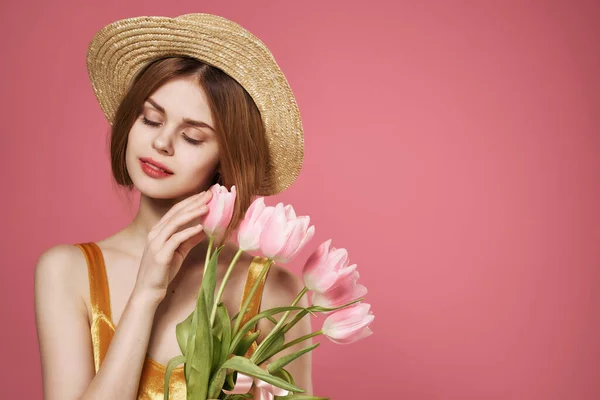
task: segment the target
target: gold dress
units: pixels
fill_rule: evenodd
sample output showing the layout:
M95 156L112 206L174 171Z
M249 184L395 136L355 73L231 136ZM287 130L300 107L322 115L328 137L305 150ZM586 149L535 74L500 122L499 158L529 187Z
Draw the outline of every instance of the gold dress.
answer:
M83 252L87 260L92 316L91 334L93 343L93 350L95 369L97 373L104 358L115 330L111 314L110 295L104 260L101 250L94 242L76 244ZM139 384L138 395L138 400L164 400L164 378L166 370L166 366L152 359L146 354ZM170 389L169 398L175 400L186 400L186 388L183 365L179 365L172 372L169 385ZM240 306L247 297L251 288L266 264L267 258L255 257L250 265ZM242 325L259 312L263 289L267 273L263 278L250 303L249 307L250 311L243 318ZM250 356L257 346L256 341L245 356Z

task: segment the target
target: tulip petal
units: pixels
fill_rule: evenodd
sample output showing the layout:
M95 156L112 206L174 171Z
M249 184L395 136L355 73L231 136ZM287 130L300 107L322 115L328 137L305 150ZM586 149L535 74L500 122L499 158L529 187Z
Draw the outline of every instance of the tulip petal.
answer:
M334 284L337 278L337 272L327 266L327 259L329 251L329 247L331 243L331 238L319 245L315 251L308 258L303 268L302 275L305 285L309 290L314 291L322 292L328 289L332 285Z
M314 235L315 231L315 227L314 226L310 226L306 232L306 233L302 239L301 243L298 245L296 251L291 257L293 257L311 240Z
M348 313L345 313L346 318L335 324L331 323L326 327L325 323L322 330L324 334L333 341L337 343L350 342L355 341L361 338L362 330L366 328L374 319L374 315L370 314L359 318L348 316ZM354 307L352 306L341 310L331 315L328 319L336 316L336 314L341 313Z
M281 264L287 263L297 251L298 248L305 234L302 223L298 220L294 220L289 222L290 231L286 242L283 247L279 252L278 257L278 262Z
M347 266L348 262L348 254L346 249L342 248L336 249L338 248L331 250L330 249L329 257L335 265L334 269L339 270Z
M238 234L238 241L240 249L247 252L253 252L260 249L260 237L264 227L265 223L268 219L273 211L274 207L264 207L264 199L261 198L252 204L256 204L253 208L251 213L245 217L243 222L240 226L240 230Z
M214 184L210 189L213 194L211 201L207 204L209 211L201 220L203 225L203 229L208 236L214 237L224 232L231 220L235 204L236 194L235 186L231 186L231 192L229 192L227 188L218 184Z
M251 222L255 222L258 217L265 207L264 201L264 197L260 197L256 199L255 199L250 206L246 212L245 216L244 221Z
M356 334L351 336L337 339L335 338L329 338L331 341L337 344L343 344L341 345L349 344L353 343L359 340L369 336L373 333L370 328L366 327L360 331Z
M290 204L289 204L284 207L286 219L287 221L296 219L296 214L294 209L292 205Z
M351 279L355 281L357 280L359 276L358 271L356 271L358 265L354 264L347 267L338 270L338 279L341 283L347 279Z
M329 316L326 320L323 325L323 331L330 330L338 329L338 327L342 327L360 320L366 316L370 308L370 304L366 303L360 303L353 305L335 312Z
M274 259L284 245L287 239L286 232L287 222L285 218L285 212L282 203L278 203L275 208L270 217L266 222L260 236L260 246L265 256L270 259Z
M356 285L353 284L349 285L339 285L332 289L323 293L313 292L311 300L313 305L329 308L333 308L341 306L359 298L364 297L368 292L366 287L362 285ZM331 313L330 312L323 312L326 314Z

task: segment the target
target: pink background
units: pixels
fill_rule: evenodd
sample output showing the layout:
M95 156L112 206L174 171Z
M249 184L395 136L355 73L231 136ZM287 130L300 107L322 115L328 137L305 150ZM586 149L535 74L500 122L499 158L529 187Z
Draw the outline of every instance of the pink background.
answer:
M189 1L69 2L21 1L3 3L0 15L3 38L1 70L3 205L0 282L2 398L41 399L41 376L33 309L33 270L40 253L54 244L100 240L122 228L133 215L111 184L106 142L108 125L94 97L85 66L85 52L94 32L114 20L140 15L178 15L191 12L211 12L232 19L256 34L270 47L296 95L305 127L306 153L302 174L290 190L266 201L293 203L299 214L310 215L318 231L314 240L291 266L298 273L311 250L330 237L335 247L346 247L361 272L361 282L371 290L366 299L376 316L372 337L343 348L324 339L314 354L314 394L339 399L600 399L600 223L600 144L598 115L600 110L600 9L597 2L455 1L451 2L333 1Z

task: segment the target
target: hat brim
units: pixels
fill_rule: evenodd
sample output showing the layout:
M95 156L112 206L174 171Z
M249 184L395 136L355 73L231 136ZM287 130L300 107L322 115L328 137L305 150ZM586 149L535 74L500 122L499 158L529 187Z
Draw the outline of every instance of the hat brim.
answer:
M142 16L116 21L102 28L93 38L89 45L87 55L87 68L94 92L108 121L112 125L116 111L132 80L141 69L158 58L169 56L186 56L195 58L221 69L244 87L256 104L264 124L273 167L267 181L260 190L259 195L272 195L283 191L295 181L301 169L304 152L303 130L298 107L288 82L267 47L256 37L239 25L227 19L213 14L184 14L175 18L159 16Z

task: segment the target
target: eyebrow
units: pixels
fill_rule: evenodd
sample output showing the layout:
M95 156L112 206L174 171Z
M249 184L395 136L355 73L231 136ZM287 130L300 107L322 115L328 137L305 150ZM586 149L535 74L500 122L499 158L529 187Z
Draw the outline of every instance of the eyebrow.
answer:
M188 125L203 128L203 127L211 129L214 133L215 130L210 125L206 123L201 121L197 121L187 118L183 118L184 123ZM161 113L166 114L165 108L161 106L152 99L148 98L146 101L148 102Z

